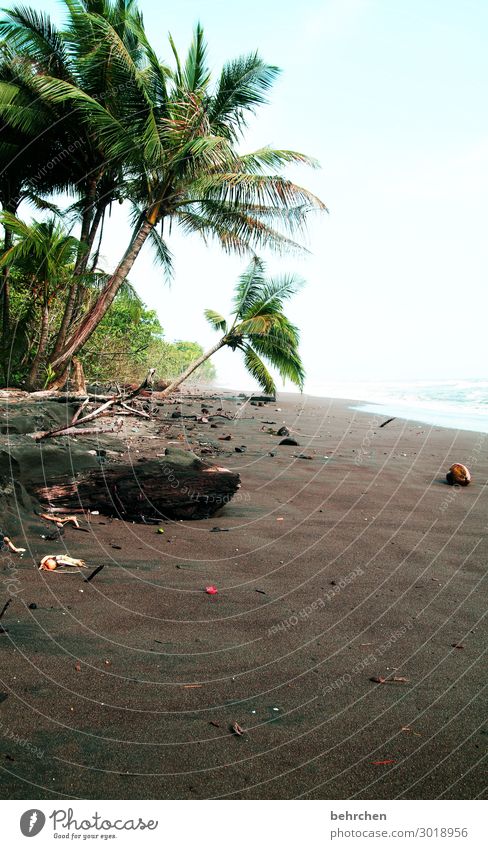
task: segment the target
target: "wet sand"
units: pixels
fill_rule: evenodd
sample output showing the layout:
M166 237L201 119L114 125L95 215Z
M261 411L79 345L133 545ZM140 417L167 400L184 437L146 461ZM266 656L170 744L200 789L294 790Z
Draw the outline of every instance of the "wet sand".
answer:
M198 440L219 446L218 462L240 472L243 488L219 516L196 522L161 522L162 535L156 527L91 516L88 534L67 528L61 543L42 541L39 520L27 523L15 542L30 549L22 559L0 553L0 609L15 567L16 594L1 623L9 632L0 637L0 794L2 798L308 798L486 798L486 607L488 435L437 428L397 419L380 429L381 418L351 410L349 402L284 395L264 407L246 406L235 421L192 426L178 419L164 438L153 439L137 420L131 433L133 461L162 451L169 437L195 450ZM64 552L105 568L88 584L81 574L39 573L33 566L43 554ZM474 481L466 490L447 487L444 475L453 461L470 465ZM265 431L287 424L300 446L278 446L279 438ZM230 729L235 721L246 732L240 737ZM235 402L227 401L224 409L238 413ZM218 587L217 595L205 594L208 584ZM217 439L231 432L231 442Z

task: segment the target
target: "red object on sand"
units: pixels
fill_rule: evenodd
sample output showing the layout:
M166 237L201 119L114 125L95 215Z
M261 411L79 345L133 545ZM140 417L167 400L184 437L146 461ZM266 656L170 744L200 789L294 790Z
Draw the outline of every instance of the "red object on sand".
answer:
M386 759L384 760L379 760L371 762L372 765L378 765L376 766L394 764L396 761L393 759Z
M218 593L218 592L217 588L213 585L212 585L205 587L205 592L208 594L213 595Z

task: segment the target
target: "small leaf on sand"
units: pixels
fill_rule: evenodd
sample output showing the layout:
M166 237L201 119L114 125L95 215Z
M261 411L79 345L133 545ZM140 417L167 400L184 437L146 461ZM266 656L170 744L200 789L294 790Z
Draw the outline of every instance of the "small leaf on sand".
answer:
M75 665L75 669L77 672L81 672L81 664L78 660Z
M238 736L242 736L246 733L245 732L240 725L236 722L234 722L231 727L231 730Z

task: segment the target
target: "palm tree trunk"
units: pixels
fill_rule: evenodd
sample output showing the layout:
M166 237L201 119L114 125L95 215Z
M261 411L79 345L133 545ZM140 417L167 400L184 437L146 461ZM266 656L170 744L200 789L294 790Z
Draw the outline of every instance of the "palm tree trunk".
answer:
M97 181L91 180L86 200L85 210L83 214L79 248L72 279L63 316L51 357L55 358L63 349L73 316L80 286L79 278L86 268L97 230L100 223L102 211L98 205L94 216L93 211Z
M174 391L179 386L200 366L209 359L220 349L226 345L226 337L223 337L219 342L198 358L181 374L167 387L163 390L161 397L166 397Z
M26 388L29 392L38 389L38 379L40 367L43 357L47 347L49 332L49 308L47 303L44 303L42 310L41 329L38 348L37 352L32 362L31 367L26 382Z
M52 359L51 364L56 370L59 375L64 371L71 360L85 344L103 318L132 268L137 257L154 225L158 215L154 213L145 220L113 274L108 281L96 302L81 323L58 356Z
M10 326L10 267L6 266L2 269L0 281L0 293L1 309L2 315L1 320L2 334L0 347L2 355L2 361L5 384L7 385L9 378L9 358ZM9 227L4 225L4 252L12 246L13 240L12 233ZM5 211L15 215L17 210L18 204L15 200L4 204Z

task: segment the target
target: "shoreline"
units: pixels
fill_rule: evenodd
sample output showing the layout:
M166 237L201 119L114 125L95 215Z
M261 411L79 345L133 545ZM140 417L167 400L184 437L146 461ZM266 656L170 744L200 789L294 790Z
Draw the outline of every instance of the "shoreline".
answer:
M14 567L17 591L2 623L9 631L0 637L1 682L0 781L2 798L289 798L473 798L486 792L481 759L486 751L483 648L486 644L486 483L488 479L488 436L433 427L397 419L381 429L372 425L371 414L349 409L347 401L281 393L276 402L257 407L230 399L222 405L234 420L202 422L179 420L149 430L142 420L125 427L136 476L138 459L157 456L170 441L200 453L210 445L220 464L240 473L242 488L219 515L199 521L161 521L162 535L154 525L136 524L101 515L84 516L85 534L68 527L59 543L41 539L47 525L34 515L23 522L15 543L28 549L23 559L0 553L3 596ZM41 573L34 566L55 548L105 569L88 585L81 574ZM168 405L163 421L176 409L198 415L201 403L213 413L221 403L209 387ZM452 462L464 462L471 457L472 485L462 490L446 485L445 474ZM299 445L281 445L273 432L285 424ZM236 721L246 732L241 738L230 730ZM217 595L204 592L208 585L217 586Z

